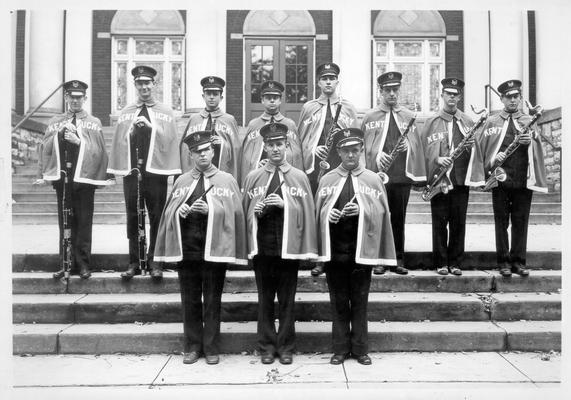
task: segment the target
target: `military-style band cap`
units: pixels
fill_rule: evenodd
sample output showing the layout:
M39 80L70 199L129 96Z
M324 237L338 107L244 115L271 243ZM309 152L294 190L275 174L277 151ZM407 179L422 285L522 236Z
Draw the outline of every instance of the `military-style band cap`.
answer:
M225 86L225 82L222 78L215 76L207 76L200 81L201 86L203 87L203 91L210 90L215 90L222 91Z
M263 126L260 130L260 134L262 137L264 142L275 140L284 140L287 138L288 128L285 124L279 123L271 123Z
M270 80L262 83L260 87L260 92L261 96L268 94L272 94L281 96L284 90L285 90L284 86L280 83L276 81L272 80Z
M443 88L441 89L444 91L455 94L461 94L465 85L464 81L461 80L457 78L444 78L441 82Z
M401 85L402 78L402 74L399 72L394 71L390 71L382 74L377 78L377 82L381 88L387 86L394 86Z
M358 144L363 144L364 138L364 134L362 130L358 128L344 128L346 129L339 130L336 134L334 138L334 142L337 148L341 148Z
M81 81L77 80L70 80L72 81L65 82L63 86L65 92L70 95L73 96L80 96L85 95L88 85L85 83Z
M337 64L330 62L326 63L324 63L318 66L316 72L317 77L320 78L323 76L331 75L337 77L339 77L338 76L340 72L340 68Z
M196 131L187 135L182 141L188 146L189 150L193 151L199 151L204 149L211 145L212 135L211 131Z
M157 71L153 68L149 66L142 65L134 67L131 71L132 76L133 75L135 81L139 80L154 81L155 76L157 75Z
M499 85L497 89L500 94L506 96L506 95L510 95L516 93L521 93L522 82L519 80L514 80L516 79L512 80L509 80Z

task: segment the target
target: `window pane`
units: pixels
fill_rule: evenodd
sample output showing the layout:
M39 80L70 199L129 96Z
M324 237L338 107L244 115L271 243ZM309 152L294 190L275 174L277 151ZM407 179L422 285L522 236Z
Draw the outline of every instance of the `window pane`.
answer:
M182 109L182 63L173 63L171 66L171 75L172 79L171 86L171 97L172 107L174 110L181 111Z
M439 57L441 56L441 52L440 50L441 44L438 42L430 42L430 56L433 57Z
M162 103L164 98L163 95L164 88L163 87L163 63L151 62L147 62L141 61L143 62L137 62L135 66L141 65L145 65L149 66L153 68L157 71L157 75L155 77L155 86L153 92L154 99Z
M296 49L297 51L297 46L294 46L288 45L286 46L285 47L285 58L286 64L296 64L297 58L297 54Z
M262 82L266 80L272 80L273 78L274 63L273 46L265 46L257 45L251 47L251 55L250 74L251 80L250 84L251 88L251 103L260 103L260 91L259 87Z
M297 101L297 89L296 85L286 85L285 92L286 96L285 96L287 104L288 103L296 103Z
M308 62L308 46L304 45L302 46L297 46L297 60L298 64L307 64Z
M382 74L386 72L387 72L387 64L383 63L377 63L376 65L376 69L375 82L378 77ZM381 100L380 89L378 85L379 84L375 84L376 90L376 105L377 105L381 104Z
M164 50L164 40L136 40L136 55L162 55Z
M308 86L306 85L297 85L298 92L297 101L299 103L304 103L308 101L308 96L307 92L308 90Z
M440 72L441 70L440 65L430 65L430 111L437 111L439 107L440 91L439 92L440 86Z
M422 112L422 64L395 64L395 70L401 72L403 76L400 92L399 101L400 104L412 110L416 102L417 106L417 111Z
M116 69L117 77L117 87L116 108L118 110L122 110L126 106L127 100L127 63L117 63L117 71Z
M394 51L396 57L422 57L422 42L418 41L395 41L395 47Z
M287 65L286 68L286 84L292 83L296 83L296 69L295 65Z
M182 41L180 40L174 40L172 41L171 42L171 51L172 55L182 55Z
M376 44L376 56L379 57L385 57L387 56L387 52L388 44L386 41L377 41Z
M129 54L127 52L128 40L126 39L121 39L116 41L117 45L116 54L121 55L125 55Z

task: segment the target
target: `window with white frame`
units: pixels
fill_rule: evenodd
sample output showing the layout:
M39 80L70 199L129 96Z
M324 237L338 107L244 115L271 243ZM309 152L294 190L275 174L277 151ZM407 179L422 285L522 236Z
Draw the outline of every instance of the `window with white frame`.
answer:
M113 36L112 45L112 92L112 113L118 113L128 104L136 101L136 90L133 84L131 69L139 65L148 65L158 71L155 80L156 85L154 93L157 100L173 108L174 111L182 113L184 109L184 97L183 93L184 83L184 41L183 37L147 36Z
M391 71L401 72L403 76L399 99L400 104L412 110L416 102L417 111L425 115L437 111L439 107L440 93L439 89L440 81L444 78L445 68L444 39L392 39L376 38L374 42L373 57L373 75L375 79L384 72ZM378 85L376 85L375 105L379 105L382 101Z

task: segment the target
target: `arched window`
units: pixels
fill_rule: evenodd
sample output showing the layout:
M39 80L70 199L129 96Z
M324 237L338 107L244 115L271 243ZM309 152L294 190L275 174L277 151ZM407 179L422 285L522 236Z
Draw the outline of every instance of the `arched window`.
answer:
M445 42L446 32L444 20L437 11L424 11L418 10L394 11L381 11L375 20L373 28L374 41L373 52L373 75L375 79L381 74L390 70L395 70L403 73L403 81L399 101L404 105L412 109L416 102L419 112L425 115L438 109L439 105L439 84L445 73ZM381 102L378 86L375 100L377 105Z
M133 10L129 11L118 11L115 15L111 24L112 46L112 113L119 113L126 105L136 100L136 93L130 72L132 68L138 65L149 65L157 70L155 95L156 99L170 106L175 110L182 113L184 109L184 73L185 47L184 42L185 26L182 17L178 11L144 10Z

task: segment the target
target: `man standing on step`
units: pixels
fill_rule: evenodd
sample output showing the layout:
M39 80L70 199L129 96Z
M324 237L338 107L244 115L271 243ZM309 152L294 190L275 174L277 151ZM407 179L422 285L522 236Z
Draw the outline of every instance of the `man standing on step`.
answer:
M291 166L286 158L288 143L289 126L281 123L270 123L262 127L260 131L268 161L263 167L251 171L245 178L243 203L247 218L249 258L253 258L258 294L258 321L257 326L258 342L262 364L273 364L276 352L282 364L291 364L295 342L295 319L294 308L299 260L315 259L317 255L315 228L315 212L312 194L307 176L304 172ZM279 328L276 333L274 311L274 300L277 294L278 299L279 321Z
M259 117L252 119L248 124L242 147L241 178L242 187L245 179L249 172L263 165L268 162L268 156L264 147L264 143L260 134L260 130L263 126L273 122L285 124L288 128L287 139L286 158L289 164L294 167L299 169L303 169L302 151L301 146L294 121L286 117L280 113L280 107L284 86L276 81L270 80L262 83L260 88L261 102L265 109L263 114Z
M357 111L353 104L339 95L338 91L340 67L336 63L329 62L317 66L316 76L318 80L317 84L322 94L316 99L307 102L302 106L298 127L298 132L301 142L303 154L303 167L308 177L314 195L318 186L318 180L322 166L330 166L324 170L325 173L334 169L339 165L340 160L335 150L331 145L332 133L339 128L357 127ZM312 276L318 276L324 272L323 265L317 264L311 271ZM337 121L334 120L339 108L341 108ZM319 162L325 161L326 165Z
M317 226L319 259L326 263L326 275L329 288L333 319L332 332L334 353L330 361L333 365L341 364L351 354L362 365L371 365L371 360L368 355L367 314L368 298L371 280L371 268L375 265L397 265L385 188L379 175L363 167L360 161L363 151L363 132L357 128L347 128L338 132L335 137L334 144L341 159L341 164L321 179L316 195Z
M526 132L522 132L531 121L531 117L520 110L522 99L521 90L522 82L512 78L497 87L504 108L501 112L488 118L482 132L476 139L475 153L468 174L472 186L483 186L497 163L503 163L501 167L505 173L505 180L497 182L497 186L492 189L492 199L494 214L497 262L501 275L508 277L514 273L524 276L530 275L526 265L526 252L528 224L533 191L547 193L547 186L542 146L535 126ZM506 149L513 143L520 144L510 156L506 158ZM510 219L512 224L511 231L511 248L508 238L508 230Z
M150 237L147 256L152 278L157 280L162 278L162 266L153 260L157 231L163 209L166 201L168 176L181 173L179 154L179 137L174 114L171 108L157 101L154 96L156 70L148 66L137 66L131 70L138 97L137 102L127 106L121 111L112 143L108 172L123 177L123 185L127 217L127 236L129 240L129 267L121 276L125 281L141 273L139 265L138 216L137 209L138 191L143 198L149 215ZM142 178L138 183L139 173Z
M221 298L226 274L227 263L246 265L245 222L240 191L237 182L231 175L220 170L212 164L214 153L211 131L196 131L186 136L183 143L188 146L194 167L176 180L160 221L155 252L155 260L177 264L180 285L184 331L184 354L183 363L188 364L196 362L203 353L208 364L217 364L219 360Z
M223 98L223 89L225 85L225 81L221 78L216 76L209 76L202 79L200 83L203 88L203 92L202 96L205 103L205 108L198 113L191 116L183 135L183 139L191 133L198 131L212 131L214 135L213 142L214 153L213 164L222 171L230 173L240 183L239 171L240 169L240 156L241 144L239 136L238 126L234 117L220 109L220 103ZM181 163L183 172L191 170L193 166L193 161L186 146L181 145L180 150Z
M39 150L39 178L33 184L43 184L47 181L51 182L56 191L58 207L59 241L60 265L63 260L63 192L64 186L62 172L69 172L68 179L71 188L65 195L71 195L71 222L72 269L78 270L81 278L86 279L91 276L90 267L95 188L113 183L107 179L106 171L108 159L100 120L88 114L83 108L86 98L87 83L72 79L63 85L67 111L63 114L53 117L48 123L44 137ZM54 279L61 279L64 275L63 269L53 274Z
M464 82L456 78L446 78L441 81L442 87L442 109L426 120L421 137L423 145L427 170L429 179L441 168L450 168L440 183L446 187L443 192L437 194L430 200L432 220L432 251L433 265L439 275L462 275L462 263L464 252L466 218L469 196L469 186L465 185L467 168L472 154L473 138L465 143L465 151L454 161L449 157L463 140L473 124L473 120L457 108L458 104L462 97Z
M419 133L414 123L404 139L402 137L414 114L409 110L398 103L402 79L402 73L393 71L384 73L376 79L381 91L382 101L378 107L366 113L362 122L362 129L365 135L364 139L366 167L374 172L384 171L384 177L389 179L385 186L388 197L391 225L393 232L397 257L397 266L390 271L406 276L408 272L404 265L405 227L406 211L409 199L412 183L426 180L423 153ZM373 269L374 274L382 274L386 271L384 266L378 266ZM396 147L394 158L390 155Z

